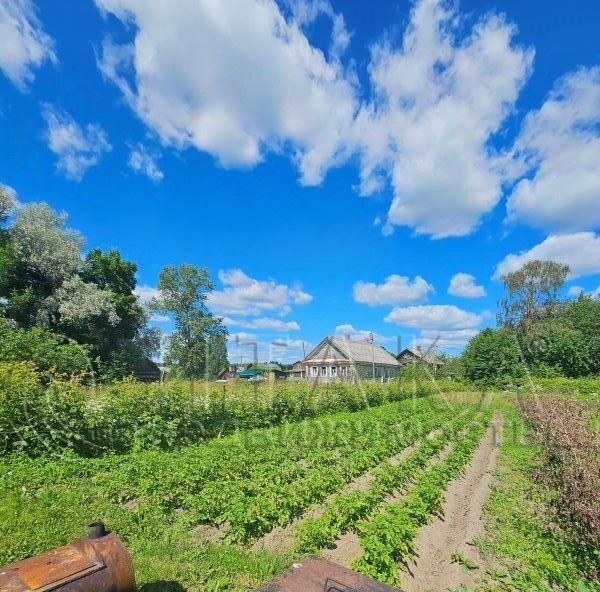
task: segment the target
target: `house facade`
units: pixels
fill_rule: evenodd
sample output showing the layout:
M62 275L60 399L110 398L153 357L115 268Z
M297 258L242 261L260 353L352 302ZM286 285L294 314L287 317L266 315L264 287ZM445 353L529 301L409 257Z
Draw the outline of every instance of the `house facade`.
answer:
M348 337L344 338L326 337L310 352L302 362L306 379L315 382L334 382L338 381L353 382L372 379L385 381L399 376L401 365L395 357L379 345L373 343L352 341Z
M402 366L412 363L416 363L421 362L425 363L434 369L442 365L443 361L437 350L433 351L424 351L419 345L415 348L406 348L399 353L396 358L401 365Z

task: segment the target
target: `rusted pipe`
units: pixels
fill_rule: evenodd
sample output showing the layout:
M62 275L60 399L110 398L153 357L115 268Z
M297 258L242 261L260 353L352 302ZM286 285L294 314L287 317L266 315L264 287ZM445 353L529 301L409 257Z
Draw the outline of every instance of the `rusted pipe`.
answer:
M128 552L117 535L107 531L102 521L88 525L88 536L77 540L70 544L47 552L0 568L0 592L48 592L52 591L69 592L134 592L135 586L132 562Z

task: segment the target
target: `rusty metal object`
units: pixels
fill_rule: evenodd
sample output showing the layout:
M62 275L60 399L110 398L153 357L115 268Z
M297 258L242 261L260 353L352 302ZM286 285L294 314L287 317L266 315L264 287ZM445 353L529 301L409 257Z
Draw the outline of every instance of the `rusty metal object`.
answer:
M312 556L307 556L299 563L295 564L281 576L256 592L399 592L399 590L370 578L365 577L334 563Z
M88 526L88 536L77 540L70 544L30 558L0 568L0 592L48 592L52 591L69 592L134 592L135 584L132 563L128 552L116 534L107 532L102 522L96 522Z

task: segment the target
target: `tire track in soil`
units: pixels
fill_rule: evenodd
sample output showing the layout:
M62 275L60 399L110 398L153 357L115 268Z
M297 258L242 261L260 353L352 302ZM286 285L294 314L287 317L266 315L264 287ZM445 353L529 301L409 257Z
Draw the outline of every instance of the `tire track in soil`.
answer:
M442 516L420 529L415 547L417 555L416 561L409 563L410 572L402 577L402 589L406 592L440 592L463 586L476 588L478 580L486 572L486 560L471 542L484 534L483 507L489 496L491 483L493 479L492 471L496 468L499 452L499 444L503 427L503 416L497 411L489 427L476 451L470 464L464 475L451 483L446 492ZM477 569L469 569L451 559L454 554L460 554L470 562L476 565Z

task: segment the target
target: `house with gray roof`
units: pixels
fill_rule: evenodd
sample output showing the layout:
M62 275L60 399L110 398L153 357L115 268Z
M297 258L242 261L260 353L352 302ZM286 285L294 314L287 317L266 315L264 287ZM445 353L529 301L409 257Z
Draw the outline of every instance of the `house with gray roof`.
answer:
M355 382L359 380L386 380L400 376L401 365L394 356L382 347L374 343L363 341L352 341L348 336L344 338L327 337L320 342L306 357L302 362L305 369L304 375L308 380L318 382L333 382L338 381Z

